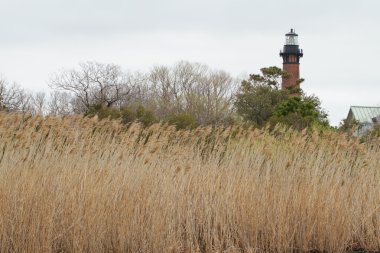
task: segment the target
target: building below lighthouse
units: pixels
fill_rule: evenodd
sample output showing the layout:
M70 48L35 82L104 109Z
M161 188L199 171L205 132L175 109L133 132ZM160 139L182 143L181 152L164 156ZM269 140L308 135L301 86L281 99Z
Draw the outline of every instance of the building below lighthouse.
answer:
M298 39L298 34L295 33L294 29L291 29L290 32L285 35L286 39L282 51L280 51L280 55L283 59L283 70L286 74L282 79L282 84L281 88L289 90L292 93L299 93L300 85L300 72L299 68L300 62L300 58L303 57L303 50L299 48Z

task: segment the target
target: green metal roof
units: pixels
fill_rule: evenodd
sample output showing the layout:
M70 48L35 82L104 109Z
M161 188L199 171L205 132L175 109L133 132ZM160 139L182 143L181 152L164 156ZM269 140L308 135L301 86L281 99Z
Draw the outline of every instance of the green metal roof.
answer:
M350 110L348 117L352 116L355 120L359 121L359 123L373 123L372 118L374 118L380 115L380 107L376 107L360 106L352 106L351 105Z

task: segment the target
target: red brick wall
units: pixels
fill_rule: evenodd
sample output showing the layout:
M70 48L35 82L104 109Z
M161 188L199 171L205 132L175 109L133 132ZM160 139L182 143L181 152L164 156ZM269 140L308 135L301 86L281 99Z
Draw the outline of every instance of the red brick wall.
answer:
M289 77L287 78L283 78L282 81L282 89L283 89L296 86L298 81L300 77L299 68L299 64L283 64L283 71L287 72L289 75Z

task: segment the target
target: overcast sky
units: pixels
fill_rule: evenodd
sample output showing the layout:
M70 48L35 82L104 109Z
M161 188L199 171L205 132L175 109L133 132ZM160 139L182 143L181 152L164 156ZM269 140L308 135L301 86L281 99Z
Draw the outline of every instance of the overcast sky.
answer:
M350 105L380 105L380 80L379 69L380 45L380 1L374 0L237 0L78 0L0 0L0 74L11 81L15 81L31 91L49 91L47 81L51 74L62 69L75 67L81 62L90 60L121 65L125 69L146 71L156 64L172 64L180 60L204 63L215 69L222 69L234 76L240 76L258 72L261 67L277 65L281 67L282 61L278 54L284 43L284 34L294 27L299 36L300 47L305 51L300 65L301 75L305 80L302 87L308 94L316 94L322 101L322 105L329 113L331 123L335 125L347 115Z

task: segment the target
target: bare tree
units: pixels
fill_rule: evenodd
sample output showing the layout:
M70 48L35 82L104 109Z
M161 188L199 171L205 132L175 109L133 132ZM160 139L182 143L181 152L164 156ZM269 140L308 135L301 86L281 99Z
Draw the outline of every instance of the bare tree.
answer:
M6 102L7 98L6 98L8 90L7 92L7 83L5 79L1 78L0 81L0 111L5 110L6 108Z
M156 66L149 74L150 88L153 91L156 108L155 112L159 118L164 119L176 113L184 113L192 116L201 124L220 124L224 122L231 116L232 110L232 99L234 90L237 85L237 81L224 71L212 71L208 66L197 63L191 63L182 61L171 67L163 66Z
M94 62L87 62L79 64L79 69L66 70L54 75L49 84L53 89L67 91L75 95L78 100L87 109L92 105L97 104L101 104L108 107L112 106L128 95L130 91L128 76L123 72L119 66L112 64L105 64Z
M166 66L155 66L152 70L149 76L150 85L151 89L155 91L155 97L154 97L156 105L156 115L161 118L163 118L175 111L174 105L173 86L173 81L171 78L170 69Z
M31 100L32 106L32 113L35 114L44 115L46 111L46 94L43 92L38 92L33 95Z
M202 95L201 95L203 106L203 112L200 116L199 120L200 120L202 124L220 124L226 121L231 117L232 109L232 103L233 95L236 89L238 82L237 80L233 78L227 73L223 71L214 71L209 73L208 77L203 79L201 86Z
M52 115L61 116L65 116L70 114L73 112L72 101L72 96L67 92L63 92L55 91L50 94L50 99L47 106L48 114Z
M196 89L198 83L201 78L207 71L207 67L197 63L192 64L192 63L181 61L172 67L162 66L157 66L150 72L149 79L151 85L151 89L155 91L156 101L158 107L157 110L157 114L161 117L165 118L165 117L174 113L180 113L185 111L187 106L189 107L188 101L194 89Z
M17 101L18 94L19 92L19 88L16 84L10 85L6 79L2 78L0 80L0 110L11 110L12 105Z
M3 78L0 78L0 110L3 110L11 112L30 112L32 108L31 99L31 94L21 88L18 84L14 83L11 84Z
M33 97L31 93L23 89L20 89L18 95L17 102L13 111L17 111L23 113L33 113Z
M149 74L138 72L128 75L128 87L130 87L130 91L128 95L123 98L118 104L119 107L127 106L131 106L142 105L145 107L152 109L154 108L154 102L153 102L157 95L150 85L149 78Z

